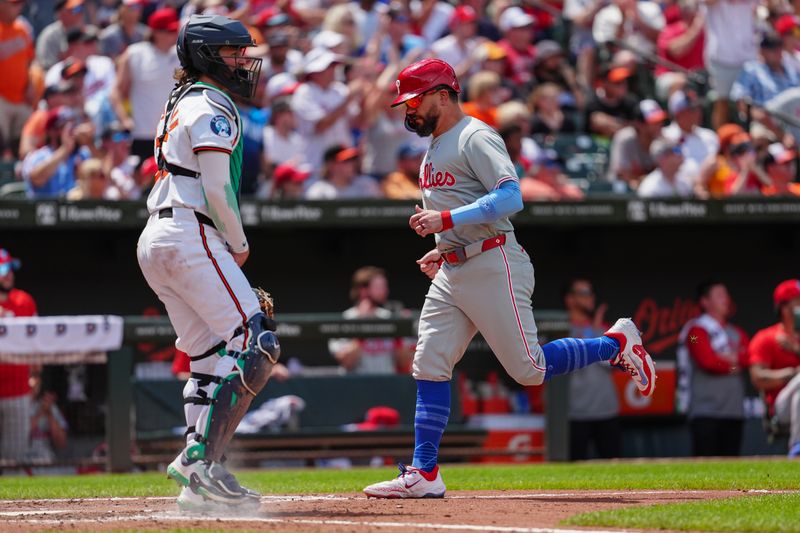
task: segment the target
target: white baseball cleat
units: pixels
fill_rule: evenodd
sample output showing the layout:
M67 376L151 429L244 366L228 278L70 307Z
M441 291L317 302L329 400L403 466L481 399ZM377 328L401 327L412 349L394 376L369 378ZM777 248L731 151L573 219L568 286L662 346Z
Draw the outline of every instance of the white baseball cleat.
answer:
M630 374L642 395L649 396L653 394L657 377L653 360L643 346L639 330L633 321L629 318L620 318L604 335L612 338L618 341L620 345L619 353L609 362L613 365L621 367Z
M432 472L428 473L414 467L407 467L402 463L398 465L401 475L392 480L370 485L363 490L366 496L380 498L443 498L446 490L437 464Z

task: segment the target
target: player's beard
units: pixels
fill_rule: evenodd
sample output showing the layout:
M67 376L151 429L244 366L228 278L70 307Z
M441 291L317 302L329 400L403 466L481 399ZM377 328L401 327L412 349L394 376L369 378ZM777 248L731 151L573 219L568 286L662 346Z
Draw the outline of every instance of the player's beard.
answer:
M438 124L439 114L437 110L432 109L428 116L424 117L418 114L412 115L406 115L405 120L405 125L407 129L414 132L421 137L426 137L432 134Z

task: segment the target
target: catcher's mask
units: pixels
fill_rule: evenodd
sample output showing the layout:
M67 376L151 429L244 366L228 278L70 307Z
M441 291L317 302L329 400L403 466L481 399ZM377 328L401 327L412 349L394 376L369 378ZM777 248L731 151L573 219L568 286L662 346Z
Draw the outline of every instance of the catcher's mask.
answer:
M221 56L219 48L227 46L239 48L256 46L245 26L240 21L217 15L192 15L187 23L180 29L177 41L177 53L182 66L192 71L206 75L221 84L232 93L247 98L252 98L256 90L262 62L261 58L246 58L250 66L241 66L231 67L224 61L224 57L238 57L236 56Z

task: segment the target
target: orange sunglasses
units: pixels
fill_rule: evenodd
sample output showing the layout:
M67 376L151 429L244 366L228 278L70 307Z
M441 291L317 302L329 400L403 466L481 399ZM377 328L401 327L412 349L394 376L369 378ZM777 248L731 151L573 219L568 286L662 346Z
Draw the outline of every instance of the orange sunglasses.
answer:
M430 93L435 92L442 89L438 87L418 95L403 102L408 108L415 109L419 108L421 106L423 97Z

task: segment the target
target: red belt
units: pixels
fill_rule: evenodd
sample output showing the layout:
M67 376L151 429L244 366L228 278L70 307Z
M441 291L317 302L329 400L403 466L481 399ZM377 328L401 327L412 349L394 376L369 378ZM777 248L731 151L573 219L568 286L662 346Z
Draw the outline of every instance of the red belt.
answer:
M506 242L506 235L502 234L490 238L480 242L473 243L463 247L459 247L442 253L441 256L443 261L451 265L455 265L463 263L468 259L491 249L503 246Z

